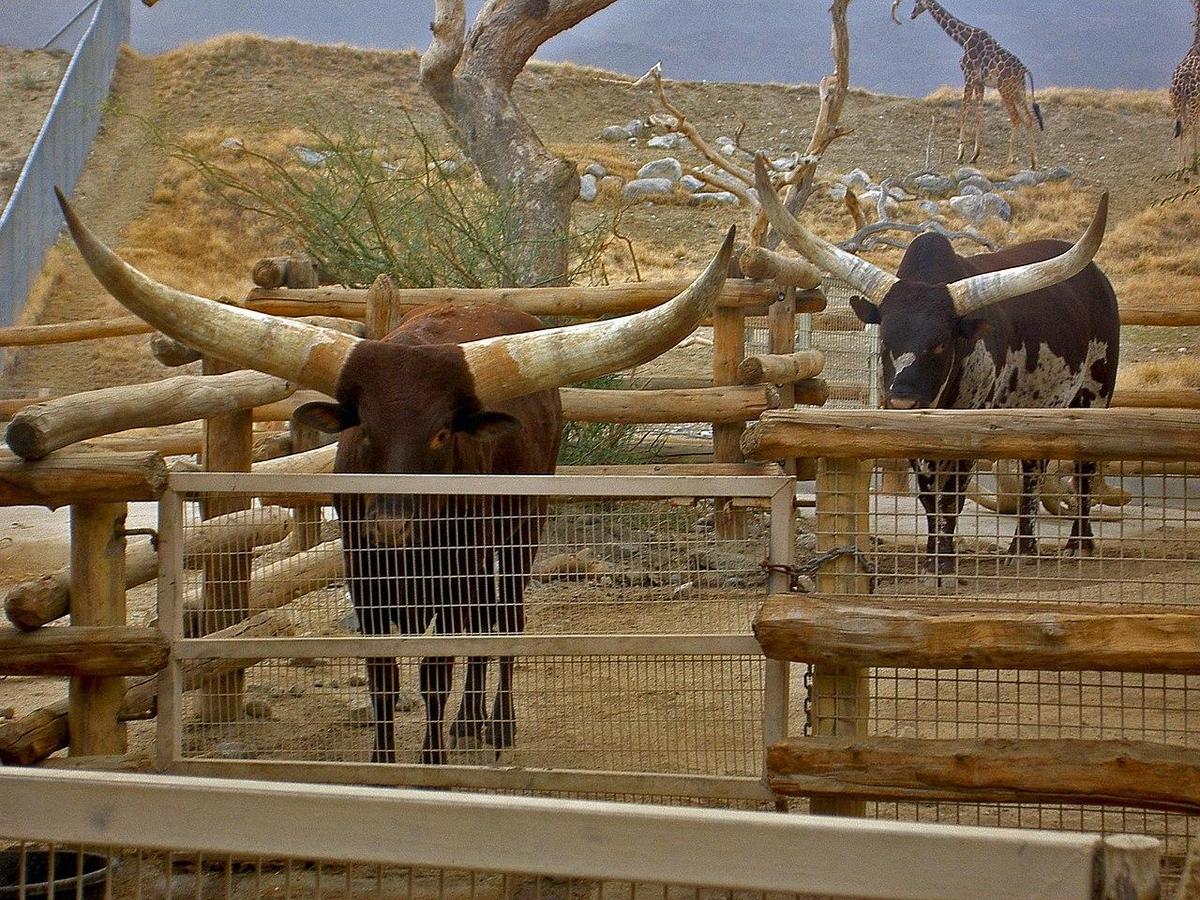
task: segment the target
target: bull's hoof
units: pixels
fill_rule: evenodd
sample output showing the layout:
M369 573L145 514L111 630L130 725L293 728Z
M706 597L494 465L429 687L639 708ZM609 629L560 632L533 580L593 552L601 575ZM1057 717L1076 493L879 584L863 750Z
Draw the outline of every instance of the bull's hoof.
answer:
M1075 558L1089 558L1095 556L1095 542L1093 538L1081 538L1073 537L1068 540L1061 553L1062 557Z
M486 732L485 741L487 745L495 749L498 758L502 750L512 747L515 741L515 722L511 720L496 720L490 723Z
M1036 558L1039 554L1038 544L1035 538L1024 536L1013 537L1006 554L1011 558L1018 559L1026 557Z
M460 719L453 721L448 730L448 745L450 749L467 751L480 749L483 743L483 736L484 728L483 723L475 719L465 721Z
M481 749L483 745L481 734L474 734L466 733L458 734L451 732L448 737L448 748L451 750L467 752Z

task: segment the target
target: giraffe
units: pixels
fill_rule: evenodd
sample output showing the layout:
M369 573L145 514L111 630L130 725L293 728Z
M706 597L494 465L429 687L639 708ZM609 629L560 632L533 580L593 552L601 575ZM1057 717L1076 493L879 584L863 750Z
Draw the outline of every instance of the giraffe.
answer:
M1035 93L1032 74L1016 55L1000 46L986 31L966 24L952 15L936 0L916 0L911 18L915 19L927 10L940 27L965 50L959 63L965 80L960 120L957 158L960 162L964 157L968 116L972 105L974 109L975 140L971 162L977 161L981 153L982 110L985 87L997 87L1011 126L1008 165L1015 163L1018 132L1023 127L1027 129L1031 167L1037 169L1037 133L1034 128L1035 118L1038 129L1044 130L1044 123ZM892 17L899 24L895 11L903 0L893 0ZM1026 102L1025 81L1029 82L1032 104Z
M1175 117L1175 136L1178 141L1180 174L1188 170L1196 172L1200 163L1200 0L1192 0L1196 13L1193 44L1174 72L1170 88L1170 96ZM1187 139L1190 133L1191 148L1190 157L1187 151Z

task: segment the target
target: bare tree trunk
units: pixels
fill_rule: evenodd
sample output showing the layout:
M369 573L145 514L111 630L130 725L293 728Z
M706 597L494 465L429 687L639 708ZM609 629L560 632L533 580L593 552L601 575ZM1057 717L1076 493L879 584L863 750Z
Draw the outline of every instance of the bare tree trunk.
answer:
M537 48L550 38L608 6L616 0L488 0L467 34L463 0L435 0L433 38L421 61L421 83L441 109L456 141L476 166L484 182L511 204L517 246L511 260L521 285L563 284L567 278L570 207L578 194L579 182L572 162L558 158L544 146L510 95L515 79Z

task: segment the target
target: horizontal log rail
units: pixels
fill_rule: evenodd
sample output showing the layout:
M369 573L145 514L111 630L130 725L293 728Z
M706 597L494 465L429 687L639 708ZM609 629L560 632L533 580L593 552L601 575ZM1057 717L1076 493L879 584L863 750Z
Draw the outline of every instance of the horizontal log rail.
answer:
M136 315L115 318L83 320L71 322L37 325L11 326L0 328L0 347L39 346L152 333L154 328Z
M39 676L76 676L101 677L154 674L166 666L169 650L168 642L158 629L127 626L73 626L68 628L41 629L32 633L13 628L0 627L0 675Z
M1144 305L1135 299L1126 299L1120 303L1119 313L1122 326L1183 327L1192 327L1200 325L1200 304L1185 293L1176 296L1171 304L1160 304Z
M63 699L16 719L0 722L0 765L30 765L67 746L69 737L68 724L68 699ZM214 639L270 638L290 636L293 632L289 617L276 611L267 611L208 636ZM184 690L192 690L211 678L250 667L263 659L254 655L253 642L247 641L247 658L228 659L187 660L181 663L184 677ZM142 718L155 713L159 675L142 676L128 683L120 712L121 717L126 720Z
M741 446L748 460L780 460L798 456L852 459L895 458L968 459L1030 459L1182 461L1200 459L1200 411L1123 409L955 410L836 410L800 409L768 411L745 431Z
M243 370L212 376L177 376L152 383L107 388L79 393L40 403L22 410L12 419L5 433L6 443L16 454L26 459L40 459L53 451L77 442L134 428L172 425L274 402L290 395L296 388L282 379L252 371Z
M825 363L825 354L818 350L804 350L789 354L772 354L749 356L738 367L738 380L740 384L747 385L764 383L781 384L788 384L816 377L822 373Z
M473 289L451 288L416 288L395 290L392 299L400 306L417 307L434 304L472 305L485 303L511 307L534 315L586 318L636 313L659 305L687 288L690 283L686 278L659 281L597 286ZM257 311L289 317L319 314L361 320L365 315L368 289L325 287L309 289L252 289L247 296L243 305ZM728 278L716 304L722 307L763 311L781 296L783 288L777 283ZM817 313L825 308L825 296L816 290L797 292L797 313Z
M1045 606L1018 602L983 602L897 598L859 600L810 594L784 594L768 597L757 617L753 628L767 658L840 666L952 669L1007 669L1061 671L1109 671L1200 675L1200 614L1171 609L1130 611L1114 606L1066 605Z
M29 462L8 454L0 455L0 506L37 505L52 508L79 503L152 501L159 499L166 486L168 471L164 459L155 452L110 453L67 449L59 451L35 462Z
M1143 742L1058 739L987 739L948 740L878 737L810 737L775 743L767 753L767 784L775 793L786 796L832 796L920 802L927 801L982 803L1039 803L1120 806L1200 814L1200 755L1192 748Z
M753 421L768 410L778 408L779 394L771 385L723 386L685 387L651 390L617 390L574 388L560 388L564 418L569 421L610 422L623 424L730 423ZM287 399L254 408L254 421L286 421L304 403L329 399L316 391L299 391ZM828 397L828 388L819 378L796 382L797 402L814 405L822 405Z
M1200 409L1200 389L1192 388L1175 388L1171 389L1117 389L1111 401L1111 406L1125 408Z
M291 531L291 517L287 510L276 506L264 506L257 509L233 512L203 522L187 531L184 542L184 564L196 568L204 556L222 553L244 553L257 546L282 540ZM68 614L70 603L70 567L65 567L55 572L11 586L5 595L4 608L9 621L22 630L37 629ZM127 590L155 579L159 571L159 556L148 540L130 543L126 554L125 585Z

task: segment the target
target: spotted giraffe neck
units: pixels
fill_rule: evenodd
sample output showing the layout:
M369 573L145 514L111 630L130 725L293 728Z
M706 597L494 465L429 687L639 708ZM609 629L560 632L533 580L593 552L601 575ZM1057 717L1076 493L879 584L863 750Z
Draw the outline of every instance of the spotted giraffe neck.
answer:
M952 15L936 0L926 0L926 7L937 23L949 37L961 46L965 46L965 42L972 34L978 30ZM1200 0L1194 1L1200 4Z

